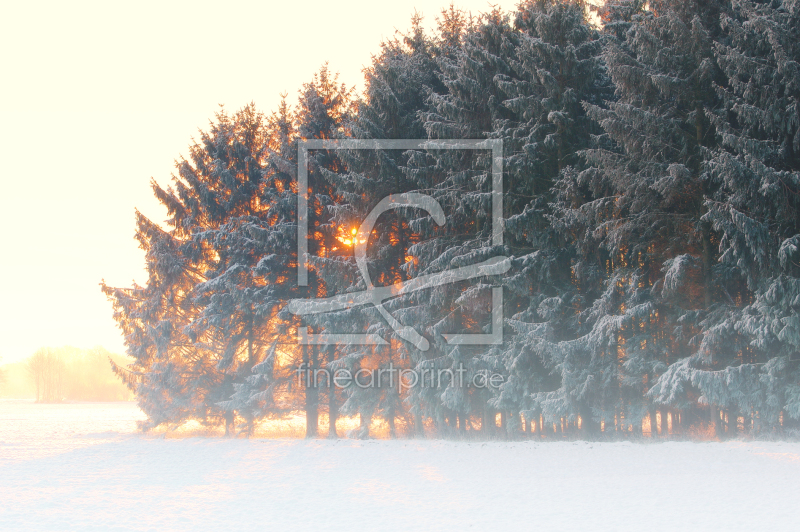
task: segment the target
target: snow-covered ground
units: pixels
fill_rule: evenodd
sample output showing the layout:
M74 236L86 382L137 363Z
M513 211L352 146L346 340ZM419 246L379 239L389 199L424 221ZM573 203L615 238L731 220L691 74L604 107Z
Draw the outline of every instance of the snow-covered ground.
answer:
M800 498L800 444L775 442L659 443L516 442L380 441L227 440L218 438L162 438L135 434L133 425L142 415L133 404L36 405L17 401L0 401L0 530L309 530L555 530L649 530L792 531L800 529L796 506Z

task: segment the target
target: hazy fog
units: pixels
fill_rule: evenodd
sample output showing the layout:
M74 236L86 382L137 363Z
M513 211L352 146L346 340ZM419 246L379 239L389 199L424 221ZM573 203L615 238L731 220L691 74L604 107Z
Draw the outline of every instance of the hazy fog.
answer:
M132 400L132 394L113 373L109 357L119 364L125 365L129 362L125 357L111 353L101 347L82 349L67 346L58 348L42 348L23 361L0 366L0 397L29 398L45 402L76 401L123 401Z

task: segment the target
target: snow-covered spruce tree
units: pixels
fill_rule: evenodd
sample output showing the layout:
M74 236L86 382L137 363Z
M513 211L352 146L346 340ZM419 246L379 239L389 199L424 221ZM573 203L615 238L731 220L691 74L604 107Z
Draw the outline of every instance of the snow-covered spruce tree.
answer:
M194 290L195 303L201 310L199 316L190 324L191 335L197 339L198 346L206 347L221 355L216 368L224 373L225 383L206 398L207 402L218 405L233 393L233 384L245 377L257 362L264 347L261 342L269 337L268 327L271 316L256 313L262 287L250 273L261 252L253 241L243 235L240 229L245 222L265 216L267 210L261 201L260 190L267 137L263 117L250 106L243 111L248 115L232 130L225 133L231 137L225 151L212 154L223 164L215 163L217 175L213 177L225 185L216 192L215 204L222 204L227 216L226 222L206 229L200 223L194 233L194 239L214 250L214 258L205 273L206 281L197 285ZM226 433L232 433L236 412L228 410L226 414ZM250 430L254 419L254 411L240 410Z
M477 372L483 373L499 371L495 357L485 357L487 346L448 345L442 335L455 332L490 333L491 292L489 279L483 278L468 282L443 285L420 294L425 304L416 306L414 315L407 318L418 324L431 341L431 346L418 363L418 370L442 370L443 378L413 389L414 399L442 430L465 431L474 427L472 419L476 415L487 434L493 432L495 412L488 404L488 390L466 386ZM416 276L476 263L506 252L492 247L491 192L491 150L432 150L414 153L404 171L416 189L434 197L442 207L448 220L439 228L428 215L411 221L411 227L421 241L408 249ZM509 60L516 36L508 16L496 9L475 19L464 19L459 46L445 47L437 57L441 81L447 90L442 93L432 92L428 100L428 109L421 114L428 139L490 139L495 120L512 118L513 112L502 104L508 96L494 81L497 75L512 76L513 70ZM462 379L450 379L445 370L455 372L462 368L467 370Z
M570 248L563 236L554 232L547 217L552 186L564 169L582 164L576 153L588 147L592 133L600 129L587 115L582 102L599 103L611 97L610 83L601 60L602 43L600 34L587 23L584 7L580 3L531 1L519 5L515 23L519 36L512 56L513 76L496 75L495 81L508 95L502 104L513 112L512 118L495 121L492 136L504 139L504 205L506 245L514 256L513 266L504 282L506 289L507 332L505 345L493 351L501 362L509 378L492 402L501 411L522 412L526 422L535 422L538 430L565 422L574 424L577 414L589 419L587 398L574 398L557 409L542 410L536 394L559 388L559 378L543 365L550 360L539 347L540 342L569 338L572 332L567 322L574 300L581 298L570 276Z
M249 369L232 385L235 391L229 399L220 404L228 411L247 413L252 417L279 419L290 413L303 409L304 395L301 387L297 385L295 368L279 361L282 355L293 362L301 356L292 322L277 316L288 300L305 294L305 288L291 281L296 278L297 265L296 160L297 148L294 115L284 96L278 109L266 121L267 138L258 201L264 213L257 217L244 217L231 224L228 236L234 244L245 249L244 264L237 268L237 274L251 276L249 298L252 302L252 311L262 325L254 339L257 347ZM246 325L248 356L250 361L250 331L248 321Z
M274 329L270 336L262 341L263 346L269 345L265 358L254 365L250 376L237 386L235 394L224 405L228 408L258 408L264 414L278 415L285 411L304 411L306 415L306 437L314 437L318 434L319 412L319 395L317 387L304 378L305 371L312 375L325 361L318 345L298 346L297 327L307 325L316 334L318 325L311 320L304 323L283 310L288 301L295 298L324 297L328 292L325 282L318 274L315 262L311 262L307 286L299 287L297 281L297 225L298 221L297 160L298 139L336 139L344 134L343 126L351 111L351 92L324 65L300 91L298 106L292 117L285 103L270 121L271 137L268 146L260 200L267 214L263 219L244 220L239 231L257 253L258 261L251 270L261 288L253 292L258 301L254 309L256 314L268 318ZM308 218L302 222L308 223L308 252L311 257L331 257L336 234L328 207L336 202L337 192L322 174L323 169L340 173L344 168L335 151L313 150L308 153Z
M325 64L311 83L304 85L300 95L296 120L296 125L299 137L305 140L343 138L346 134L345 125L353 111L353 90L338 82L338 74L333 75ZM339 232L329 208L339 201L339 192L326 175L343 172L345 168L337 153L331 150L314 150L309 152L308 173L309 198L308 202L309 256L330 259L342 254L337 239ZM306 437L316 436L318 431L319 391L313 384L305 388L305 405L307 424ZM306 297L323 297L332 293L317 268L318 262L311 260ZM322 367L333 354L330 350L324 356L319 345L304 346L302 363L307 370L313 372ZM311 332L318 332L321 328L318 324L309 322Z
M420 15L414 16L410 33L382 43L381 52L365 72L366 84L364 95L357 103L357 111L347 126L350 136L357 139L418 139L426 136L417 112L425 107L425 99L431 92L444 89L436 76L437 66L433 58L438 46L422 31ZM413 191L413 185L401 171L410 155L401 150L355 150L338 152L348 168L346 173L326 172L326 177L337 189L338 203L329 207L337 233L333 256L315 259L315 264L330 291L337 293L364 289L365 285L352 256L357 237L353 234L372 209L388 195ZM417 359L414 348L397 337L376 309L371 306L333 312L319 317L328 332L372 333L389 341L389 346L329 346L329 370L348 369L353 375L360 369L381 370L407 368ZM396 378L384 378L382 383L364 387L351 385L346 391L347 400L342 406L343 413L361 417L360 437L368 437L371 419L375 416L386 420L391 438L397 434L396 420L405 421L406 432L423 430L420 404L410 404ZM377 286L388 285L408 278L409 258L406 250L417 241L409 226L409 216L420 216L412 208L411 212L391 211L379 217L372 233L368 236L367 257L371 281ZM406 324L409 301L404 299L401 306L396 300L385 305L402 322ZM336 399L335 390L328 389L328 401Z
M602 5L595 5L591 7L598 17L604 33L619 41L623 41L627 32L633 23L634 16L641 15L644 11L647 4L646 0L606 0Z
M537 396L544 411L575 413L576 401L588 402L593 419L609 430L640 432L643 420L649 416L654 435L657 416L646 394L660 376L669 375L667 368L689 353L689 343L698 334L698 324L718 300L719 291L715 289L715 237L709 224L703 221L703 195L710 193L703 172L708 150L715 142L714 129L704 114L718 103L711 82L720 75L713 60L712 43L718 20L717 4L690 1L674 3L650 2L650 10L637 11L638 4L612 12L631 18L612 22L603 54L617 97L605 107L586 102L587 113L604 129L594 148L582 152L589 166L586 170L565 172L558 184L551 220L556 231L576 249L571 270L578 295L556 311L572 313L573 338L540 345L543 354L560 374L562 383L557 390ZM653 399L674 408L687 407L691 397L669 399L653 394ZM614 33L628 25L621 39Z
M136 237L145 253L149 282L143 287L136 284L130 288L116 288L103 284L102 289L114 306L114 318L124 335L127 353L135 361L126 368L114 366L115 371L136 395L138 404L149 419L139 427L147 429L166 423L177 423L202 414L204 398L193 385L193 376L184 356L198 356L201 360L210 355L206 353L196 354L190 346L192 341L182 333L189 321L183 314L196 312L186 295L201 278L190 258L197 255L192 245L184 245L174 231L165 231L137 211L136 216L137 229Z
M250 212L256 200L263 147L261 116L251 105L232 116L221 110L207 132L201 132L200 139L191 146L189 160L183 159L177 164L178 176L173 176L173 185L165 189L153 182L152 186L158 200L165 206L170 217L164 229L137 212L137 239L145 253L148 275L147 286L124 289L113 288L103 284L102 288L114 305L114 316L124 333L129 355L135 359L129 368L114 367L136 394L140 406L149 418L142 426L150 429L163 423L178 424L191 418L213 425L225 420L226 429L233 419L217 404L232 393L234 376L240 367L231 360L238 354L237 342L226 337L231 330L240 326L236 320L250 320L244 313L232 311L217 322L203 318L202 296L198 301L196 288L218 273L223 258L220 254L219 242L206 237L234 218Z
M277 316L285 301L297 295L297 285L288 281L296 273L296 239L286 233L297 227L277 226L271 231L262 229L279 222L281 210L291 212L285 204L293 176L279 169L275 159L296 148L291 142L294 132L289 109L284 100L278 110L266 122L260 117L251 123L252 130L244 131L243 139L259 156L258 160L243 159L240 170L257 186L246 212L229 220L219 227L196 233L196 238L205 242L215 250L218 258L206 274L209 280L195 287L195 301L202 310L192 325L193 332L200 338L206 331L210 333L215 350L223 354L218 367L226 371L231 384L215 402L227 410L230 419L237 415L247 420L245 430L251 434L255 418L284 416L288 410L288 368L276 367L277 352L292 351L292 345L287 346L287 325Z
M710 404L725 410L728 432L736 433L738 417L744 419L744 430L773 431L795 424L800 417L800 321L798 317L800 294L800 143L800 2L790 1L754 2L735 0L731 14L723 19L724 37L715 48L716 57L727 78L717 89L725 105L717 112L709 115L720 134L721 145L708 165L710 181L719 188L707 202L708 213L704 217L720 235L720 269L740 283L723 291L727 307L706 319L704 334L692 358L675 374L700 391Z

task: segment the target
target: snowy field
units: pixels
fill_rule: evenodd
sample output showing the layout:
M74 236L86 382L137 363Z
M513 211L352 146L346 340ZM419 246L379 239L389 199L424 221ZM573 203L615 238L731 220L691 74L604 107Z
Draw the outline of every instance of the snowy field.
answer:
M0 530L271 530L422 530L570 530L591 531L650 530L791 531L800 529L796 508L800 497L800 444L775 442L677 443L495 442L304 440L228 440L217 438L164 438L135 434L135 422L143 414L132 404L35 405L29 402L0 401Z

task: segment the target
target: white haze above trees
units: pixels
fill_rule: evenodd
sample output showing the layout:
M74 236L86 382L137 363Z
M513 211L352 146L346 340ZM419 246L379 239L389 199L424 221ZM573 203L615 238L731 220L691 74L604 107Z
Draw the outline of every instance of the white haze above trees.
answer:
M649 427L652 435L712 429L718 434L782 432L797 425L800 409L800 1L611 0L599 10L603 29L590 26L582 2L524 1L515 13L496 11L471 19L456 9L443 12L434 35L425 34L416 18L406 34L385 43L366 74L366 91L358 98L324 68L301 90L297 109L284 104L268 117L249 106L231 115L224 111L193 146L170 187L152 186L171 216L163 228L139 214L136 235L147 256L148 283L130 288L104 286L135 363L116 369L135 393L148 419L144 428L194 419L250 432L257 421L306 412L308 436L316 435L319 416L360 415L364 437L373 418L386 421L390 433L460 435L479 430L487 436L572 431L628 437ZM289 300L365 289L344 235L388 194L414 191L435 196L449 217L442 228L412 208L381 217L367 252L374 283L388 284L502 255L513 257L506 276L428 289L387 302L390 312L428 337L432 349L422 353L400 339L373 308L356 308L315 316L302 323L284 309ZM385 139L503 139L504 148L504 246L491 247L490 160L484 151L312 151L309 164L310 286L297 287L297 140L332 138ZM481 372L503 375L500 389L464 387L450 378L434 387L311 387L297 382L295 369L302 364L310 369L467 368L467 380ZM448 346L442 332L486 332L492 284L504 286L504 343L496 346ZM389 346L298 347L295 330L302 324L317 332L378 334Z

